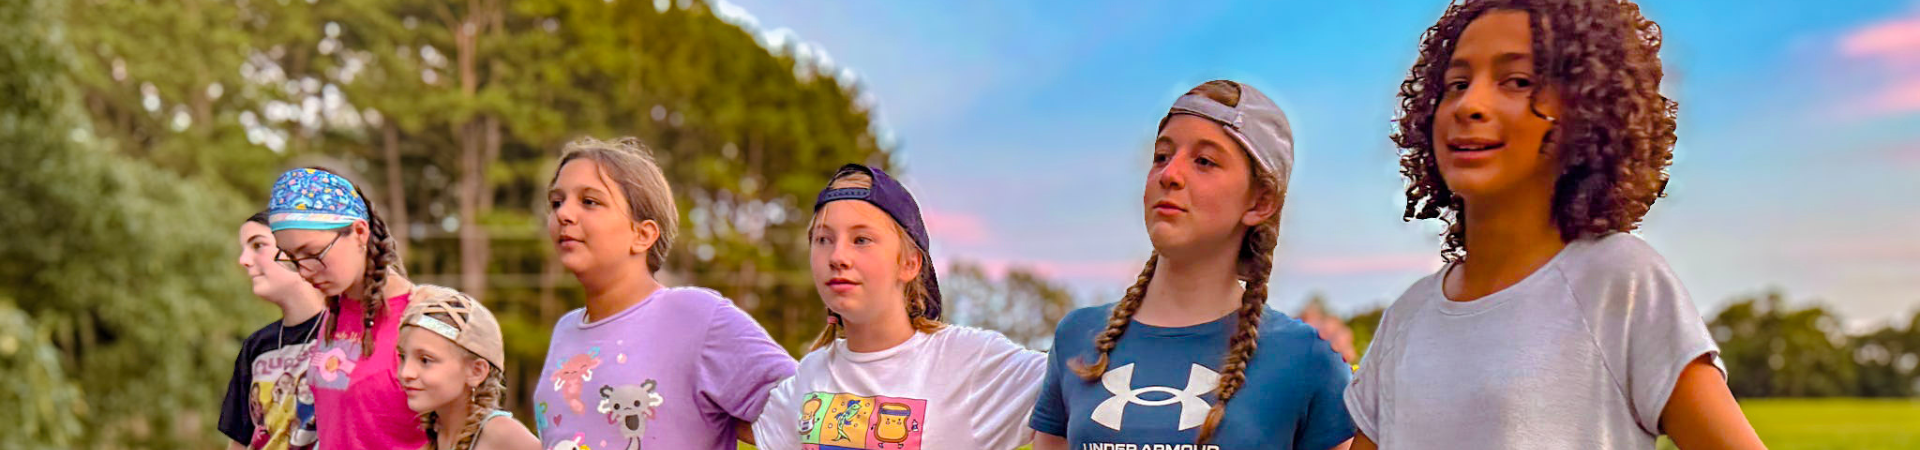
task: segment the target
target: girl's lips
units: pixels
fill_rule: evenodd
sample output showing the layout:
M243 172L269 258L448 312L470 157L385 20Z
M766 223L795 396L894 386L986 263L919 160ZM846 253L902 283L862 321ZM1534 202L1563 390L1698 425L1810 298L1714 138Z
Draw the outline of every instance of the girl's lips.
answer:
M1184 209L1169 201L1162 201L1153 205L1152 210L1157 214L1167 216L1175 215L1187 211Z
M859 287L860 283L841 278L835 278L825 282L829 289L839 294L845 294Z

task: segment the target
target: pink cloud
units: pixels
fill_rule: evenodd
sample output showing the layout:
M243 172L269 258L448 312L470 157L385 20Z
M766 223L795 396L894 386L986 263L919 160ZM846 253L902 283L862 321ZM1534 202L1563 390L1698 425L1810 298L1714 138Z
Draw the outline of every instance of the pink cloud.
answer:
M1838 40L1839 51L1848 57L1870 61L1879 67L1888 79L1884 85L1874 88L1874 92L1860 103L1873 113L1892 114L1920 111L1920 9L1907 16L1871 24L1847 33Z
M1428 272L1439 269L1441 261L1437 253L1427 252L1350 256L1312 257L1281 259L1287 270L1309 275L1349 275L1384 272Z
M979 216L961 212L954 212L928 209L923 211L922 215L930 237L944 244L965 246L985 244L989 241L991 235L985 220Z

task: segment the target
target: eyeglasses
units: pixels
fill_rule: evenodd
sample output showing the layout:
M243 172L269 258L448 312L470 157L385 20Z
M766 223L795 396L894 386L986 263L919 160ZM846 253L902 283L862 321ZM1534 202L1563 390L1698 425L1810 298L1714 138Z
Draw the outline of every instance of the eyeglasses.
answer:
M326 266L323 259L346 233L338 233L333 241L316 255L308 257L293 257L284 250L280 250L275 257L275 262L290 271L300 272L304 271L317 273L325 270Z

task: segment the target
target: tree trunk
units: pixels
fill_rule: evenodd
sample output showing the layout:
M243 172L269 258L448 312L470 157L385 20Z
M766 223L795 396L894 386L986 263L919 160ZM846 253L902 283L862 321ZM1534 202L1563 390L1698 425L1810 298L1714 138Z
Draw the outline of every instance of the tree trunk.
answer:
M410 243L410 222L407 208L397 126L388 122L383 128L384 141L383 148L385 166L386 190L388 195L386 219L398 252L403 256L407 254L407 248Z

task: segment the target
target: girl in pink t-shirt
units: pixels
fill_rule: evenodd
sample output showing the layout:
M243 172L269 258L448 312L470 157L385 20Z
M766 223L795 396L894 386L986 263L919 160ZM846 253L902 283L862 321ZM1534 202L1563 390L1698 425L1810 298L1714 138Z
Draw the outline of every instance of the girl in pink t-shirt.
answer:
M345 178L322 168L304 168L287 171L273 184L268 218L280 251L274 261L298 273L327 297L328 318L324 323L306 376L313 395L319 448L337 449L419 449L427 441L395 376L397 329L413 284L406 279L387 226L361 191Z

